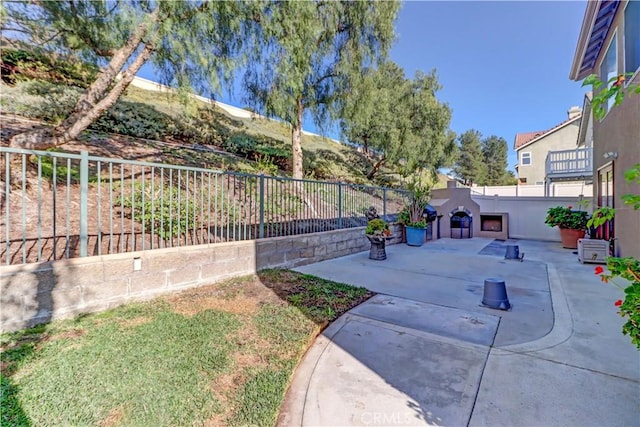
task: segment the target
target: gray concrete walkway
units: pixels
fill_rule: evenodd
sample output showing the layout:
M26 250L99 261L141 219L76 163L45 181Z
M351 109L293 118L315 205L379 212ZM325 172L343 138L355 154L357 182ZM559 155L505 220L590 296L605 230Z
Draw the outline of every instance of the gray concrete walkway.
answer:
M463 426L487 425L492 426L640 426L640 353L620 331L623 323L612 304L623 295L615 286L601 283L593 273L594 265L578 263L576 255L554 243L521 240L514 242L526 256L523 262L504 259L504 249L490 239L476 238L468 240L441 239L418 248L401 244L387 247L387 261L370 261L366 252L302 267L297 270L336 281L367 287L379 294L341 317L326 329L309 350L294 377L278 423L283 426L428 425ZM481 306L485 278L504 278L512 310L504 311Z

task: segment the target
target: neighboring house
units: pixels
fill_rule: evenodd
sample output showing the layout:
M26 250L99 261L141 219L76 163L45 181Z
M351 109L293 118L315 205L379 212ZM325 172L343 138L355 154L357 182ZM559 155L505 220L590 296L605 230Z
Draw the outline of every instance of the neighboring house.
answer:
M542 131L521 133L515 134L514 149L517 153L518 161L516 168L519 185L536 185L547 184L547 188L551 184L550 173L569 172L561 176L555 177L566 181L579 181L585 179L584 172L566 169L568 165L556 163L554 162L580 158L586 158L588 153L581 153L576 157L576 143L581 123L582 111L579 107L571 107L568 111L568 119L548 130ZM559 152L557 159L549 156L550 152ZM559 170L560 165L565 169ZM586 164L580 164L584 168ZM589 176L591 169L589 164ZM552 170L548 170L551 165Z
M615 255L640 257L640 212L622 203L621 196L630 193L640 194L640 186L627 183L624 178L624 172L640 162L640 95L631 94L619 106L613 107L613 100L606 106L607 114L602 120L595 119L593 123L593 172L595 184L594 203L598 206L612 206L616 208L614 236L617 240ZM604 82L623 73L634 73L624 84L640 84L640 1L596 1L588 1L570 73L571 80L579 81L592 74L597 74Z

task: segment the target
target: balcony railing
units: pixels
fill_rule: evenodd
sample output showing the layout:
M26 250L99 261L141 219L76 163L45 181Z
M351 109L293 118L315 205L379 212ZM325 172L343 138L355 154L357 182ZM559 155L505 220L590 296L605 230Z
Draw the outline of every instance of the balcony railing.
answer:
M580 149L556 151L551 151L547 153L545 172L547 177L555 177L559 178L563 177L588 176L592 175L592 148L580 148Z

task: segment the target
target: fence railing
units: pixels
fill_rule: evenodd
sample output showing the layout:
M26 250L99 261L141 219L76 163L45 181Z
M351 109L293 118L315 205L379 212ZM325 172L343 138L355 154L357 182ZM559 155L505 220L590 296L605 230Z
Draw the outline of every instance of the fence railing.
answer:
M546 176L557 174L592 174L592 148L580 148L580 149L553 151L548 152L546 159Z
M373 205L382 216L396 215L404 205L406 194L403 190L335 182L325 182L229 172L183 166L90 156L87 152L74 154L51 151L34 151L0 147L1 216L0 259L2 264L17 264L181 246L309 233L366 225L365 211Z
M479 186L470 188L472 195L492 196L523 197L569 197L582 195L590 197L593 195L593 185L583 182L567 182L559 181L551 183L548 188L545 184L534 184L503 186ZM544 193L548 189L548 194Z

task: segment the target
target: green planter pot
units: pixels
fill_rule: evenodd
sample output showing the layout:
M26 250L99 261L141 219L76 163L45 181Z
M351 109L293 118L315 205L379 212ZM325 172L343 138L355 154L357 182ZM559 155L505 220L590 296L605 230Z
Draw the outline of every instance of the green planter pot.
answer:
M419 228L415 227L405 226L406 232L406 237L407 245L412 246L422 246L425 240L426 232L426 228Z

